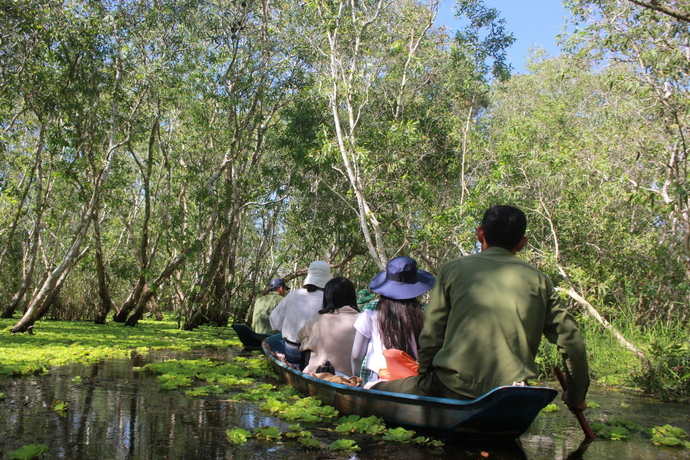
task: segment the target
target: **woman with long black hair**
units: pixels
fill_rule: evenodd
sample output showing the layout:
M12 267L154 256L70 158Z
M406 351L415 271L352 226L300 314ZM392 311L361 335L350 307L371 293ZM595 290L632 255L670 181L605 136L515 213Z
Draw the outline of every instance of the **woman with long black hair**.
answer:
M419 347L418 342L423 323L423 314L420 301L416 298L429 291L434 286L434 277L430 273L417 269L416 260L403 256L391 260L387 266L387 270L376 275L370 286L370 290L380 295L375 309L362 311L354 325L357 331L351 354L352 375L359 375L364 358L366 370L361 374L365 383L379 380L379 371L387 366L383 351L389 349L401 350L417 360Z

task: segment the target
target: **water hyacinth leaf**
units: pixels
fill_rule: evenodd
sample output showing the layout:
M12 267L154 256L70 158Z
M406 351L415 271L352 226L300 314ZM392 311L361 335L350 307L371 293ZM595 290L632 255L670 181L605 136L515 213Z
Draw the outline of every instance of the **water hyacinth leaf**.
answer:
M8 453L9 458L13 460L31 460L36 458L44 453L48 451L48 447L44 444L34 445L35 444L30 444L21 447L14 451Z
M684 429L665 424L663 427L654 427L652 431L652 440L655 445L660 445L678 447L690 447L690 443L681 438L687 437L687 434Z
M357 451L361 449L356 445L356 443L354 440L342 438L334 442L329 445L329 449L335 451Z
M231 430L226 430L227 437L230 443L236 445L244 445L251 436L250 432L241 428L236 428Z

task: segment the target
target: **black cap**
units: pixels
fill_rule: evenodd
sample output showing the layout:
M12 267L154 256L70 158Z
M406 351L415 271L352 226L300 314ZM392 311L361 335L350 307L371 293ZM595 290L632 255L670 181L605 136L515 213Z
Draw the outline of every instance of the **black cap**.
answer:
M275 290L281 287L283 287L287 290L291 289L286 285L286 284L284 280L280 278L276 278L271 281L268 286L270 290Z

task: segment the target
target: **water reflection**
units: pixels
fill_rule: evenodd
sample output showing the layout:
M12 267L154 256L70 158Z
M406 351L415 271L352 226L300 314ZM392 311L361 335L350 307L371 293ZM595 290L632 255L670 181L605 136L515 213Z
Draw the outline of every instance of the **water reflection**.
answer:
M226 397L201 399L189 398L180 392L165 392L158 388L155 377L133 371L132 367L170 357L160 354L147 356L136 355L130 360L113 360L89 366L74 365L65 367L50 375L26 378L0 380L0 391L7 396L0 403L0 456L25 444L45 443L50 447L45 459L182 459L319 458L386 459L426 459L430 456L441 458L484 458L486 453L490 459L549 458L557 459L656 458L690 458L687 451L655 447L649 439L634 435L629 441L581 443L584 437L574 416L565 411L540 415L527 433L516 443L448 444L443 453L432 453L422 448L384 443L377 438L356 438L362 450L356 454L342 455L321 451L309 452L289 443L253 443L235 448L227 442L225 430L234 427L252 428L271 424L285 429L288 425L261 412L256 403L237 403L226 401ZM602 406L586 413L591 421L617 417L632 419L646 426L672 424L690 431L687 406L663 404L626 393L609 393L594 389L591 398ZM337 439L333 432L312 427L315 436L325 444ZM55 400L70 402L66 416L61 416L52 409ZM229 360L235 355L225 349L213 353L213 359ZM81 376L83 384L77 385L71 381L75 375Z

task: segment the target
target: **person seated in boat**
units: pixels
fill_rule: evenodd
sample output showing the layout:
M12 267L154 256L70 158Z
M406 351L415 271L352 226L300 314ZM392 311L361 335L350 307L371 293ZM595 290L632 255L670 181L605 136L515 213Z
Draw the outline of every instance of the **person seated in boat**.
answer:
M307 321L313 317L322 306L323 302L323 289L327 282L332 278L329 264L324 261L315 261L310 264L303 286L288 294L278 305L269 316L271 328L281 332L283 336L286 360L294 364L300 364L300 358L298 333Z
M350 359L356 331L353 327L359 313L356 303L356 295L354 286L350 280L344 277L336 277L325 283L322 307L311 319L307 321L298 334L298 339L300 343L300 352L305 356L303 361L306 366L302 371L306 373L315 373L317 369L328 361L333 367L333 374L338 373L350 376L351 364Z
M271 281L268 287L269 291L267 295L259 297L254 304L252 319L252 328L256 333L267 334L274 334L280 332L275 330L271 327L269 317L272 312L287 294L290 288L286 284L284 280L280 278L276 278Z
M514 255L527 244L525 215L519 208L498 205L487 210L477 231L481 252L451 260L442 266L424 313L424 326L419 340L420 346L418 376L376 384L373 389L411 394L459 399L474 399L500 386L524 383L539 376L535 360L542 334L557 346L564 359L568 390L562 397L570 409L585 409L585 396L589 385L588 366L584 341L573 318L564 307L549 277Z
M392 349L399 350L416 359L418 355L419 336L423 325L423 314L418 297L430 290L434 284L434 276L427 272L417 269L416 260L403 256L390 260L385 271L376 275L368 288L380 296L373 309L363 309L354 325L357 332L352 349L351 360L352 373L356 376L360 373L362 362L365 358L365 368L360 375L364 384L379 380L379 371L387 366L383 350Z

